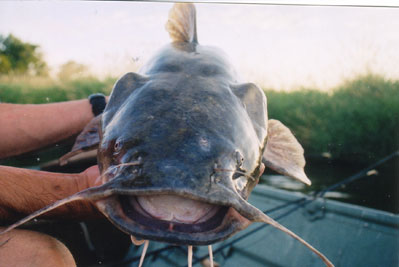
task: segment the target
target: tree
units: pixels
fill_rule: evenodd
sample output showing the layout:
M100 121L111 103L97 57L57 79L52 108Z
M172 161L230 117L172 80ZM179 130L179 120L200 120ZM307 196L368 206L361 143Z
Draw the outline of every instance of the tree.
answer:
M22 41L16 37L10 34L6 37L0 34L0 74L13 74L36 75L48 75L48 70L46 62L42 59L42 55L39 50L39 46Z
M61 66L59 71L57 75L59 79L59 80L64 81L72 80L84 77L88 77L89 75L88 67L86 65L78 63L74 61L68 61Z

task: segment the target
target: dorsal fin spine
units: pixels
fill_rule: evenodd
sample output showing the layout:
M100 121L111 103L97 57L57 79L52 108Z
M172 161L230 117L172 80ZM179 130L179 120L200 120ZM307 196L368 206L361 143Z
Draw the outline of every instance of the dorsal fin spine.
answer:
M166 28L173 42L179 42L198 43L197 35L196 22L196 10L194 5L190 3L176 3L170 11L168 20L166 26Z

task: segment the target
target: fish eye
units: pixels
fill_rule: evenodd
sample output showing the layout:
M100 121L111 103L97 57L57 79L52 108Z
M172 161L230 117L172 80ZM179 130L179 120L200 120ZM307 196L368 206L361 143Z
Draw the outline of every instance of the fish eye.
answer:
M114 152L119 152L121 150L122 146L122 142L121 140L117 140L114 145Z

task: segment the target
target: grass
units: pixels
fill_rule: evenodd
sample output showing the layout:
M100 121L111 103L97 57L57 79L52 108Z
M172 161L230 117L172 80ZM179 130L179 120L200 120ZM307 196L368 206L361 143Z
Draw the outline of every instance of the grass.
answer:
M372 162L394 151L399 149L399 81L387 80L379 76L371 74L360 76L353 80L344 82L342 85L327 93L318 90L303 88L299 90L288 92L281 92L265 89L268 100L269 117L280 120L291 129L305 149L307 155L320 155L324 152L329 152L333 158L353 162ZM90 94L100 92L109 95L116 78L101 79L89 77L61 82L45 78L30 78L16 77L6 78L2 77L0 81L0 100L9 103L28 103L35 104L85 98Z
M320 154L324 152L330 153L333 158L353 162L372 162L394 151L399 149L399 81L391 81L375 75L369 74L344 83L328 93L310 89L303 89L292 92L278 92L271 90L266 90L269 107L269 117L280 120L290 128L300 141L308 154Z
M116 79L114 78L107 78L102 80L92 77L87 77L80 79L69 80L61 83L61 82L47 78L42 78L38 77L34 78L19 77L3 78L0 79L0 101L9 103L32 104L39 104L51 102L57 102L78 99L86 98L93 93L100 93L109 94Z

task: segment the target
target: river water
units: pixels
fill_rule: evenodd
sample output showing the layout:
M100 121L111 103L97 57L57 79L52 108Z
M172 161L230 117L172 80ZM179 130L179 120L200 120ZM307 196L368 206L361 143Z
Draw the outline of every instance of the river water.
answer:
M343 185L332 191L326 192L325 197L331 199L377 209L394 213L399 213L399 157L395 157L372 170L366 175L359 179L348 184ZM360 172L370 165L364 164L351 164L322 158L316 159L307 159L307 163L305 171L312 183L311 187L306 185L293 179L279 175L270 170L266 170L265 174L261 177L261 183L285 190L302 192L306 194L311 194L320 191L349 177Z

